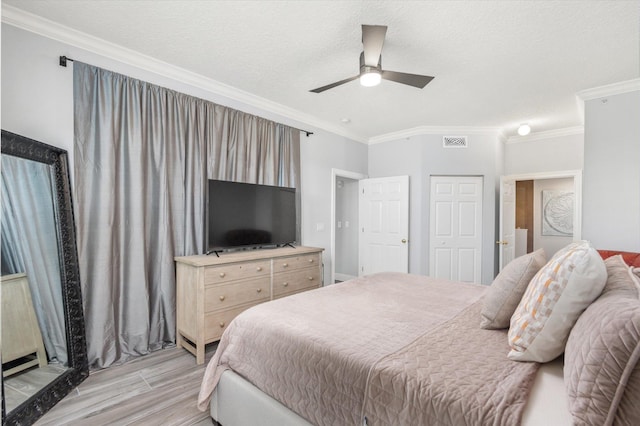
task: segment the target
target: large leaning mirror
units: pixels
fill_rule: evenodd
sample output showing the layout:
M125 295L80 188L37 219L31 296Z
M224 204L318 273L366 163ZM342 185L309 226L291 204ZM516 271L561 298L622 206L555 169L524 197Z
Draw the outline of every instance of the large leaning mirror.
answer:
M88 369L85 334L72 204L66 151L2 130L2 139L0 204L1 210L1 303L2 415L3 425L27 425L33 423L88 376Z

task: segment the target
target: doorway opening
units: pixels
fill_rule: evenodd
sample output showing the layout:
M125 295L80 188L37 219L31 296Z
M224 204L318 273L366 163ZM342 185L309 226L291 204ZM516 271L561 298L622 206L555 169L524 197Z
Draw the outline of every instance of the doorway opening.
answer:
M565 177L561 178L554 178L516 181L516 222L515 245L515 257L530 253L538 249L543 248L548 257L573 241L573 231L574 185L573 178Z
M512 259L541 248L545 249L545 253L548 259L560 249L570 243L581 239L581 218L582 171L570 171L503 176L501 180L500 237L496 244L500 245L499 271ZM513 185L515 198L509 209L509 185Z
M331 214L331 276L328 284L349 280L358 276L359 252L359 208L358 185L359 180L367 178L364 174L336 169L332 169Z

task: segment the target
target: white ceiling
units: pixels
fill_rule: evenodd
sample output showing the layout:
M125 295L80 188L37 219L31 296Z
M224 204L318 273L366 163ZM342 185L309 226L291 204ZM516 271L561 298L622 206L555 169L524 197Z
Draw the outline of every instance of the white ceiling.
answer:
M582 125L575 94L580 91L640 77L640 1L254 1L155 1L3 0L8 4L80 31L177 66L308 115L332 127L341 127L361 140L423 126L501 127L507 137L514 134L519 123L528 122L536 132ZM358 74L362 23L389 26L382 54L383 69L436 76L423 90L386 81L379 86L367 89L355 81L320 94L310 93L311 89Z

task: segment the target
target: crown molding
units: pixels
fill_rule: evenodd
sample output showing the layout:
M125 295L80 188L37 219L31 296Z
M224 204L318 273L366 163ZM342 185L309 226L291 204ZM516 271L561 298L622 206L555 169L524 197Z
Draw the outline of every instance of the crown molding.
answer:
M446 126L421 126L380 135L368 138L362 135L350 132L345 128L303 112L269 100L185 69L76 30L7 4L2 4L2 22L118 62L135 67L234 101L272 113L285 119L283 123L293 127L308 126L313 130L320 129L359 142L371 145L421 135L434 134L453 135L476 134L491 134L508 143L514 143L559 137L583 133L585 129L581 126L535 133L525 136L512 136L507 138L501 127ZM584 111L584 102L593 99L640 90L640 78L584 90L575 94L579 111ZM82 60L82 55L73 54L78 60ZM584 113L580 117L584 122Z
M420 126L412 128L393 132L373 137L368 140L369 145L402 139L409 138L413 136L432 134L454 135L477 134L491 134L500 137L504 137L502 128L496 127L484 127L462 126Z
M575 126L573 127L557 129L541 132L537 132L524 136L515 135L508 138L506 143L512 144L513 143L527 142L531 141L555 138L581 134L584 134L584 126Z
M507 143L508 139L508 138L504 133L504 129L501 129L501 130L498 135L498 138L499 140L503 145Z
M584 105L586 101L619 94L640 90L640 79L634 79L588 89L576 93L576 101L580 119L584 126L584 113L585 109Z
M124 47L73 29L10 5L2 4L2 22L40 35L140 69L195 87L232 100L276 114L287 119L336 134L361 143L367 143L367 138L347 131L343 128L300 111L269 100L215 80ZM289 124L293 127L299 127L301 124ZM73 59L82 60L81 56Z
M584 90L577 93L576 96L584 102L590 100L599 98L609 96L640 90L640 78L634 79L606 85Z

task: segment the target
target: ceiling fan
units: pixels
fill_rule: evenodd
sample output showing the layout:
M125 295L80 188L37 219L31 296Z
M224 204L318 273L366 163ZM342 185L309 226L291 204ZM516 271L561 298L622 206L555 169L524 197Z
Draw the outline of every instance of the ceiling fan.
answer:
M435 77L384 70L381 67L381 53L387 29L387 26L377 25L362 25L362 35L363 51L360 56L360 72L358 75L327 85L309 91L319 93L354 80L358 78L363 86L374 86L380 83L381 79L389 80L419 88L423 88Z

